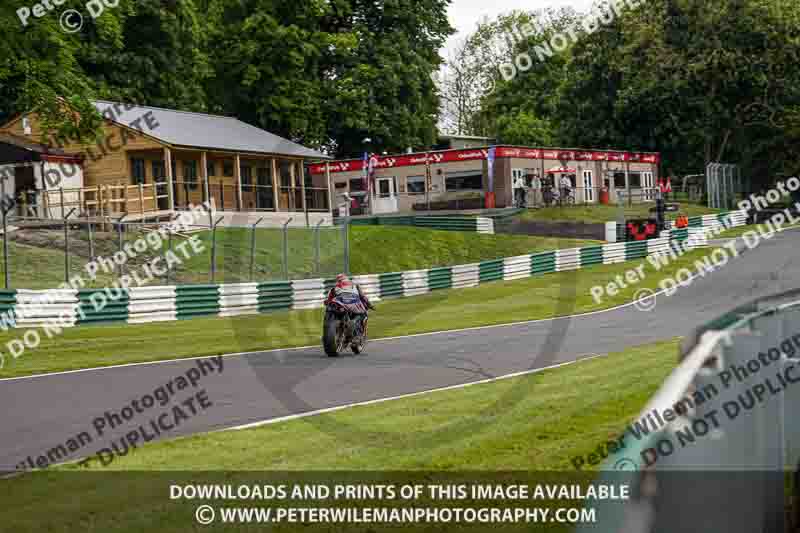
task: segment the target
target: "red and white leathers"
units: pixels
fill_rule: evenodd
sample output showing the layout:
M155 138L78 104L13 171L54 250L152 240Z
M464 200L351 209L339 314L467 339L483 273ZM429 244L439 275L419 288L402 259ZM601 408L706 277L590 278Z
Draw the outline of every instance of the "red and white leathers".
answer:
M368 309L372 307L371 303L361 290L359 286L348 279L339 279L334 287L330 290L326 299L326 304L334 300L345 308L350 312L356 314L366 314Z

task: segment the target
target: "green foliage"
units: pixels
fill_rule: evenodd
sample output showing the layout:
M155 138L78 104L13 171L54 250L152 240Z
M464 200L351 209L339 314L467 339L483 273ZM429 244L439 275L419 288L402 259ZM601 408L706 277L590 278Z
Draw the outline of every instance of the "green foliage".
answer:
M15 11L21 6L0 6L0 122L30 109L42 114L46 128L57 135L84 136L97 130L100 118L89 102L94 97L188 110L205 111L235 116L249 123L312 146L327 147L343 155L357 155L363 150L394 150L433 143L439 103L431 77L440 64L439 50L452 30L446 16L447 0L334 0L201 0L121 2L93 20L80 0L68 0L40 18L32 16L24 27ZM68 8L83 13L83 27L76 33L66 33L59 25L59 16ZM368 147L361 142L368 137L373 141Z
M790 0L650 0L613 18L612 22L591 33L579 30L569 49L538 62L535 57L532 68L505 82L496 70L497 90L483 99L481 114L490 121L502 142L552 140L552 144L604 148L611 147L661 151L668 169L695 173L711 160L740 163L748 174L757 178L779 173L796 173L800 168L795 148L800 137L800 72L791 67L800 60L800 5ZM529 13L528 17L541 23L539 30L514 46L495 66L523 51L532 54L533 46L548 41L553 34L584 19L572 13L551 14ZM507 18L501 17L476 31L474 38L484 43L510 32ZM517 15L516 30L522 17Z

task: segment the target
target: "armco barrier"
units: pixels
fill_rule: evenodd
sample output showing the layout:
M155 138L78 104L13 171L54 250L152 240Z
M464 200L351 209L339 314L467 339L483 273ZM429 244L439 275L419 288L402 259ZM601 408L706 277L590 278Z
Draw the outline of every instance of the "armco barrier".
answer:
M59 327L116 322L140 323L184 319L207 316L227 317L292 309L313 309L322 307L326 294L335 281L322 279L308 279L280 282L143 287L124 290L106 289L29 291L25 290L0 291L0 328L19 327L37 327L54 324ZM660 239L558 250L484 261L479 263L384 274L353 276L368 297L377 301L387 298L416 296L443 289L475 287L480 284L500 280L510 281L557 272L571 271L596 265L611 264L643 258L649 255L667 251L675 240L688 240L690 247L703 246L705 229L665 231Z
M800 400L800 291L796 290L747 304L694 331L684 343L680 363L628 428L621 428L624 445L609 455L595 484L629 485L633 498L627 501L592 501L597 513L595 522L578 531L642 533L683 531L770 532L796 531L796 527L788 528L791 518L787 504L792 504L795 517L798 511L798 473L800 469L800 421L792 409ZM792 473L793 483L786 482Z
M386 216L382 217L353 218L349 223L356 226L373 225L396 225L413 226L439 230L462 231L490 234L494 234L494 219L487 217L449 216Z
M730 227L737 227L747 224L747 211L729 211L729 212L691 217L688 220L689 224L688 228L703 228L711 230L723 225ZM624 239L624 226L614 221L606 222L606 241L610 243L613 242L622 242ZM668 229L675 229L674 225L674 221L668 221ZM728 219L728 224L723 224L725 219Z

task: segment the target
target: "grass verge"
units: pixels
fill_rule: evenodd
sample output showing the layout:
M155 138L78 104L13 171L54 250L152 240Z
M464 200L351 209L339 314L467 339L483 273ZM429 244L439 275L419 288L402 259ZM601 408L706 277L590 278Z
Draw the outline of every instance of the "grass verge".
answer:
M344 410L307 419L294 420L245 430L207 434L151 444L116 460L109 467L68 465L3 481L14 486L5 499L6 509L13 509L13 520L6 521L16 533L50 530L91 532L176 531L195 530L193 515L199 505L271 508L288 506L268 500L172 500L170 486L216 483L231 486L295 485L379 484L383 485L469 483L506 485L522 480L526 485L588 483L593 471L576 472L571 465L573 457L586 456L619 435L676 364L677 339L643 346L531 375ZM385 498L353 497L351 502L329 501L311 496L287 504L296 507L325 506L380 507L437 506L513 508L521 503L502 499L489 502L469 498L456 501L394 501ZM319 525L305 523L302 531L351 532L398 531L398 525L372 524ZM368 428L372 437L344 442L325 429L326 425ZM471 531L486 530L441 523L405 525L403 531ZM531 531L531 524L493 525L495 531ZM579 505L583 503L554 500L535 502L537 508ZM254 527L215 524L203 530L248 531ZM571 531L566 524L537 525L536 531ZM521 400L507 405L504 399L512 388L523 392ZM449 435L451 428L466 424L474 424L474 431ZM297 531L298 524L269 525L271 531ZM431 432L441 438L429 439Z
M377 338L538 319L599 310L629 302L639 288L657 289L659 281L684 267L692 267L695 260L708 253L708 248L692 251L657 272L645 259L620 264L597 266L576 271L551 274L510 282L489 283L474 288L437 291L423 296L382 301L370 319L370 336ZM15 330L0 334L0 347L5 358L0 377L10 377L118 364L271 349L319 344L322 310L304 310L224 319L215 317L173 322L132 325L125 324L67 329L60 335L48 339L44 334L38 347L27 350L15 360L8 352L7 342L23 337L23 331ZM615 276L638 266L640 262L644 264L646 280L639 284L629 286L598 304L589 294L592 287L609 283Z
M487 471L530 470L572 470L572 458L593 452L600 445L619 436L677 364L678 339L672 339L525 376L353 408L316 416L314 421L299 419L240 431L220 432L156 443L114 461L107 469L118 471L141 470L264 470L291 471L320 470L368 471L384 470ZM349 439L343 448L336 432L325 432L325 427L363 427L373 437L358 444ZM510 390L525 391L512 402L507 400ZM469 435L462 432L465 420L474 423ZM104 468L96 463L89 463L89 470ZM458 428L456 434L448 435L449 428ZM66 468L81 470L82 466L70 465ZM437 440L424 437L436 432Z
M620 207L616 205L598 205L584 205L530 209L521 214L520 217L525 220L533 220L545 222L571 222L600 223L617 220L620 214ZM667 219L673 219L682 214L690 217L721 212L720 210L709 208L703 205L679 202L681 209L677 212L667 213ZM654 203L641 203L621 208L627 218L646 218L651 216L649 209L654 207Z
M764 224L753 224L751 225L746 225L732 228L723 232L718 235L710 237L716 240L733 238L741 236L751 231L760 232L764 234L769 233L769 228ZM800 224L796 224L783 227L780 231L795 230L800 228Z

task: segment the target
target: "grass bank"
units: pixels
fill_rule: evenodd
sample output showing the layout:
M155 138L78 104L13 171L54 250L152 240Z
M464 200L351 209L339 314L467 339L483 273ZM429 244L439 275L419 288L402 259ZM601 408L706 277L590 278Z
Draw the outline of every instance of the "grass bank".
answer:
M411 227L352 227L349 234L351 273L362 274L402 271L469 263L542 251L591 245L597 241L512 235L485 235L472 232L453 232ZM344 270L344 236L340 228L322 229L319 234L319 256L316 252L317 238L312 231L293 228L288 231L288 265L283 265L283 232L278 229L260 229L256 231L253 279L257 281L285 279L285 267L291 279L318 277L331 277ZM64 235L57 231L40 229L21 232L16 237L20 242L9 242L11 288L44 289L58 287L65 280ZM216 237L215 282L220 283L250 282L251 234L249 229L219 228ZM194 233L204 243L205 251L188 259L179 254L183 262L171 275L169 281L165 278L152 280L151 284L210 283L212 236L208 230ZM87 231L73 231L70 237L70 274L88 280L85 267L91 257ZM116 233L94 233L95 256L111 257L119 249ZM144 262L162 254L163 250L149 250L125 266L140 272ZM114 275L100 271L98 279L87 286L106 286L115 280ZM132 231L125 234L125 243L132 243L143 233ZM177 246L186 239L176 237L172 246ZM0 281L3 275L3 264L0 260Z
M558 207L551 207L539 209L530 209L519 215L523 220L532 220L544 222L571 222L600 223L617 220L623 211L625 218L646 218L651 216L650 208L654 207L654 202L635 204L621 208L616 205L582 205ZM682 214L690 217L721 212L720 210L709 208L703 205L679 202L681 209L677 212L667 213L667 219L671 220Z

